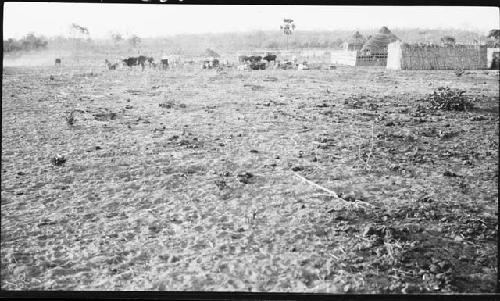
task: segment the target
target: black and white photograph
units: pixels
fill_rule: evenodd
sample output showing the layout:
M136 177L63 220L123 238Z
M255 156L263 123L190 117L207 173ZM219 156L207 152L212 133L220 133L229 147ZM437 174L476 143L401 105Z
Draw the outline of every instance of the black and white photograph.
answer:
M475 294L486 296L498 293L498 198L500 19L498 6L238 5L215 4L205 5L169 0L122 3L4 2L3 12L0 290L11 292L47 291L178 292L253 294L320 295L442 295Z

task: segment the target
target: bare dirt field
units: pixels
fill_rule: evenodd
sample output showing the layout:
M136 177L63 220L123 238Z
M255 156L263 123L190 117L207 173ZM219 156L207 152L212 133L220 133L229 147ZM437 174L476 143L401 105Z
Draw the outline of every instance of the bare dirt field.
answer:
M458 78L453 71L387 71L382 68L339 68L335 70L283 71L187 70L151 71L112 70L66 67L4 67L2 86L1 249L1 288L7 290L177 290L360 293L494 293L497 279L499 95L499 74L489 71L468 71ZM464 89L467 95L477 98L474 109L467 112L427 110L422 99L441 86ZM58 153L67 160L59 166L50 161ZM67 124L66 117L76 108L74 125Z

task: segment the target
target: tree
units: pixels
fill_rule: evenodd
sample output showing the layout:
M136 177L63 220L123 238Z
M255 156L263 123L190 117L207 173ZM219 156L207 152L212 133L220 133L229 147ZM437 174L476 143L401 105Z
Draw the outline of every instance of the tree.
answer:
M500 39L500 30L498 29L492 29L494 30L490 30L487 37L488 38Z
M292 35L292 34L295 29L295 25L293 20L291 19L287 19L285 18L282 25L281 24L280 28L283 32L283 33L286 37L286 48L288 51L288 40L290 35Z
M141 38L140 38L136 35L132 35L128 40L129 44L133 46L133 47L137 47L141 42Z
M75 60L76 60L77 64L79 63L79 54L82 50L82 46L83 46L82 40L85 40L90 41L89 32L88 28L77 24L76 23L72 23L69 29L73 44Z
M87 27L84 27L79 25L75 23L72 23L70 27L70 31L72 36L75 38L80 39L85 38L89 38L89 31Z
M123 38L121 34L119 33L112 33L111 36L112 39L115 44L116 44L123 40Z
M40 37L36 37L34 33L29 33L19 40L20 41L10 38L3 42L3 46L4 52L11 52L23 50L26 51L42 49L47 48L48 43L49 42Z

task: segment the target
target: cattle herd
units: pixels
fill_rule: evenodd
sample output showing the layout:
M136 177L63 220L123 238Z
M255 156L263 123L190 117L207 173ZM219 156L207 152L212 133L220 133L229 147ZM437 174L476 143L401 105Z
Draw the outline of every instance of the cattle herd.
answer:
M268 53L264 56L254 55L242 55L238 56L238 61L239 65L237 67L238 70L266 70L271 64L277 68L285 70L289 69L308 70L307 62L305 62L298 64L295 57L290 61L285 59L282 63L276 59L279 57L275 54ZM158 69L165 70L169 69L172 65L168 58L163 58L156 62L154 58L143 55L132 56L113 62L107 59L104 60L105 66L108 70L117 70L121 63L125 67L129 67L140 66L143 71L148 67L154 69ZM201 69L214 69L221 70L223 66L226 67L232 67L227 60L221 61L215 58L211 58L202 60ZM57 66L61 65L61 58L55 58L55 65ZM187 63L194 63L193 59L184 62ZM175 65L177 60L173 60Z

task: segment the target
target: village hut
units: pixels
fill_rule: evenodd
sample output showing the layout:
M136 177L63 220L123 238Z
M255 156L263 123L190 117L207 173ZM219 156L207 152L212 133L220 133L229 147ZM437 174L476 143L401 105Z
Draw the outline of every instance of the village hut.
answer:
M343 43L343 49L347 51L355 51L360 50L364 47L363 46L367 40L364 36L359 33L359 31L356 31L350 38Z
M387 54L388 44L389 44L395 41L400 41L400 39L395 35L384 25L378 32L378 33L370 37L363 47L361 52L372 55L379 54Z
M216 52L209 48L207 48L204 53L203 55L206 57L213 58L220 58L220 55Z
M451 47L455 46L455 38L451 36L445 36L441 38L441 45L444 47Z

